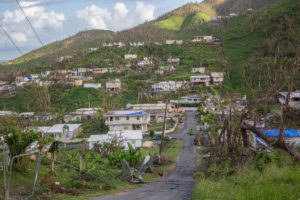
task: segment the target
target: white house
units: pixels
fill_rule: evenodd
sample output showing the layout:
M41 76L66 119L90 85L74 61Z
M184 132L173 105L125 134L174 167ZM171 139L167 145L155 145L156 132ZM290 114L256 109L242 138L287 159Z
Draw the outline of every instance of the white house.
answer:
M185 104L192 103L200 103L200 97L197 95L191 95L187 96L184 96L180 98L182 99L176 100L172 100L169 102L174 103L181 103Z
M167 61L169 64L179 64L180 62L180 58L168 58Z
M0 117L12 116L18 114L12 111L0 111Z
M215 38L213 36L209 35L204 35L206 36L194 36L192 40L190 41L195 43L199 42L203 42L207 43L214 42Z
M77 135L81 132L82 128L81 129L81 124L58 124L54 125L50 128L47 130L46 134L47 134L54 137L55 140L67 143L70 142L77 137Z
M300 91L298 90L294 92L292 92L290 93L289 106L294 109L300 109ZM280 92L279 95L278 99L279 101L282 105L286 104L286 100L288 95L288 92Z
M198 66L200 67L193 67L192 69L192 73L199 73L204 74L206 69L206 67L202 66Z
M73 122L77 122L79 121L92 119L96 117L98 112L99 112L100 108L82 108L78 109L74 112L69 113L69 114L64 116L64 122L66 123Z
M113 79L115 80L110 80L107 82L106 83L106 90L110 92L120 92L121 90L121 80L119 79Z
M128 150L128 143L130 143L131 144L133 148L141 148L142 146L143 135L142 131L138 130L129 130L127 131L109 131L107 134L103 135L91 135L89 139L88 138L89 149L91 150L93 149L95 144L100 143L110 143L113 139L117 139L124 148L126 150Z
M124 57L126 60L135 59L137 59L137 54L125 54Z
M210 77L211 75L211 83L214 85L219 85L223 83L224 79L224 74L221 72L211 72Z
M173 44L182 45L183 44L183 40L166 40L166 44L169 45L175 45Z
M119 110L117 111L111 111L104 114L105 119L105 123L109 128L110 131L114 131L133 130L140 130L144 132L148 131L148 125L150 121L150 117L149 113L143 110Z
M152 85L152 91L155 92L171 92L176 91L177 87L176 89L176 82L174 81L166 81L164 82L160 82Z
M205 75L200 75L196 76L192 76L190 77L190 81L192 84L193 85L200 85L209 86L211 78L209 77L211 76Z
M164 110L166 106L166 104L164 103L155 103L151 104L127 104L127 106L125 106L129 109L136 110ZM175 107L172 103L168 103L167 108L167 109L169 112L173 112L175 108Z
M86 88L91 88L98 89L102 87L101 83L84 83L83 87Z
M144 58L144 59L140 61L137 62L137 65L140 67L148 66L153 64L151 60L149 58L145 57Z

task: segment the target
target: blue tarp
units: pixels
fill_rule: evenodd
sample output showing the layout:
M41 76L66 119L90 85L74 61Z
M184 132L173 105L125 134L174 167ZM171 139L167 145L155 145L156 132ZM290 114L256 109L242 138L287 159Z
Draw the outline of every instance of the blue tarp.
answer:
M145 111L137 111L139 112L133 112L129 114L131 115L144 115L145 113Z
M284 137L300 137L300 130L286 129L285 129L284 133ZM280 130L278 129L274 129L272 130L261 130L264 134L265 136L270 137L279 137L279 134Z

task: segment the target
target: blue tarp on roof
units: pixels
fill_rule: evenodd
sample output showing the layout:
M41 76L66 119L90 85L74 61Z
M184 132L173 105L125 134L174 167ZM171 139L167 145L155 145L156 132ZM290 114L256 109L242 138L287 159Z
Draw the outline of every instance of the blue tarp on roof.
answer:
M140 111L138 112L133 112L129 114L131 115L144 115L145 113L145 111Z
M284 133L284 137L300 137L300 130L286 129ZM261 130L264 134L265 136L270 137L279 137L279 134L280 130L278 129L274 129L272 130Z

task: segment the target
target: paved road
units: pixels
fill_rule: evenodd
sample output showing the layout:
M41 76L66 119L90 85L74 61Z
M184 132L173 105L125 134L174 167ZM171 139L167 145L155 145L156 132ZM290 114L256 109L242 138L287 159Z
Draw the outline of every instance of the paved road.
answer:
M178 133L177 132L177 137L183 139L184 142L182 151L180 157L177 162L175 169L168 174L162 181L152 183L141 188L124 193L118 194L114 196L93 198L93 200L186 200L190 199L194 185L193 174L193 170L196 165L196 154L193 143L193 137L188 136L186 133L191 129L195 129L196 124L195 117L195 112L187 112L184 129Z

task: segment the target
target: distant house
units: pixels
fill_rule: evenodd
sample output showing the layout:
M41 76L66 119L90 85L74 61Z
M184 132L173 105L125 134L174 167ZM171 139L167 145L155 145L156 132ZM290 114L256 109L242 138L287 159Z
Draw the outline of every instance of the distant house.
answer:
M35 117L35 113L33 112L22 112L24 113L20 113L19 116L25 119L32 121L34 121Z
M166 44L169 45L182 45L183 44L183 40L166 40Z
M176 82L174 81L167 81L163 82L160 82L152 85L152 91L155 92L172 92L177 90L176 86Z
M180 62L180 58L168 58L167 60L168 64L179 64Z
M190 79L191 84L195 86L197 85L201 85L208 86L210 85L210 80L211 80L210 76L206 75L199 75L197 76L191 76Z
M163 75L167 73L171 73L171 72L175 71L175 70L174 66L170 65L168 66L159 66L158 70L155 71L155 74L159 75Z
M179 103L186 104L196 104L200 103L200 97L197 95L191 95L187 96L181 97L181 99L177 100L172 100L169 102L173 103L177 103L181 104Z
M143 46L146 44L143 42L130 42L130 46L137 47Z
M126 60L137 59L137 54L125 54L124 57Z
M298 90L294 92L291 92L290 94L289 103L289 107L293 108L294 109L300 109L300 91ZM288 92L280 92L279 95L278 99L281 104L284 105L286 104L286 101L288 97L286 96L288 96Z
M74 86L82 86L83 84L83 80L79 80L81 79L78 80L74 80L73 83Z
M151 60L149 58L145 57L144 58L144 59L140 61L137 62L137 65L140 67L148 66L153 64Z
M203 42L208 43L214 42L215 38L213 36L209 35L204 35L206 36L194 36L192 40L190 41L195 43L199 42Z
M211 83L214 85L219 85L223 83L224 79L224 74L221 72L211 72L210 77L211 75Z
M105 123L109 128L110 131L115 131L134 130L139 130L144 131L142 132L148 131L148 125L150 121L150 117L149 113L143 110L119 110L117 111L112 111L108 112L104 115L105 117Z
M65 143L72 142L73 139L78 136L78 134L82 131L81 124L55 124L44 132L46 134L50 136L54 137L55 140L60 141Z
M127 104L127 106L125 106L129 109L136 110L144 110L146 111L151 110L164 110L166 106L166 104L164 103L154 103L152 104ZM175 108L175 107L172 103L168 103L167 108L168 112L173 112Z
M74 112L69 113L69 114L64 116L64 121L65 123L74 122L79 122L83 120L87 120L92 119L96 117L100 109L101 108L82 108L78 109Z
M10 84L6 81L0 81L0 91L7 91Z
M119 79L113 79L115 80L110 80L107 82L106 83L106 90L110 92L120 92L121 90L121 80Z
M92 48L88 48L88 52L94 52L99 50L99 48L91 47Z
M91 135L89 139L87 140L89 145L89 149L91 150L93 149L95 144L100 143L98 144L109 143L113 140L118 139L121 144L121 146L123 146L125 150L129 150L128 143L134 148L141 148L142 146L143 135L142 131L136 130L130 130L128 131L110 131L106 134L102 135Z
M61 56L58 60L60 62L67 60L74 58L73 57L69 55L65 56Z
M4 117L16 115L18 114L12 111L0 111L0 117Z
M84 83L83 87L86 88L91 88L98 89L102 87L101 83Z
M36 113L35 117L35 121L41 122L45 122L50 121L53 119L54 119L55 115L51 113L45 112L39 112L41 113Z
M110 72L113 72L114 71L113 68L93 68L92 71L93 74L102 74Z
M206 69L206 67L202 66L198 66L200 67L193 67L192 69L192 73L199 73L204 74Z

